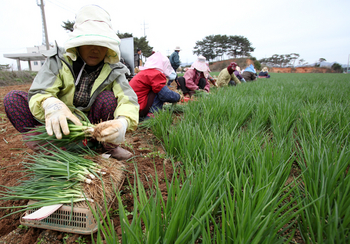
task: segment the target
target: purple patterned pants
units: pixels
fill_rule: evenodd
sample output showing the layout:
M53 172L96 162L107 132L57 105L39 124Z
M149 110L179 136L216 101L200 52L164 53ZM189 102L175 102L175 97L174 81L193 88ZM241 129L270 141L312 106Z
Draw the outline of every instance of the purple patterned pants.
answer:
M29 131L29 129L42 124L36 120L30 111L28 103L28 93L21 91L13 90L6 95L4 99L4 104L6 113L13 126L21 133ZM114 95L112 91L102 91L97 97L88 114L88 118L92 124L96 124L105 121L109 120L114 119L114 112L117 106L117 100Z

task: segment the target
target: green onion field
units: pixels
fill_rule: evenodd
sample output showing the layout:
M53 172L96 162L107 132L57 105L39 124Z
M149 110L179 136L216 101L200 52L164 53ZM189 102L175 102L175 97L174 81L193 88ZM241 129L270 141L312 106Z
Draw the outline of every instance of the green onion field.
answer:
M295 236L301 237L304 243L350 243L350 177L348 173L350 162L350 147L349 143L350 123L350 77L345 74L272 74L272 78L245 83L239 86L211 90L210 95L189 102L183 114L175 116L169 108L157 114L156 118L147 122L153 133L163 141L169 157L182 161L183 165L176 165L176 177L167 180L168 192L166 197L161 195L156 183L153 192L146 192L140 183L133 189L134 199L134 208L132 221L128 221L120 196L119 212L122 225L122 243L296 243ZM117 239L112 225L107 219L100 227L98 235L106 234L111 244Z

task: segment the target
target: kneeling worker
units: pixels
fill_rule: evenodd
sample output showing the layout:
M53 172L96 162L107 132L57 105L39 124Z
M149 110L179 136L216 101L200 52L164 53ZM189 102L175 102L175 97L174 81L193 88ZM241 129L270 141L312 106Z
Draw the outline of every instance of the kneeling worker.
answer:
M153 117L153 113L161 109L162 109L164 102L174 103L180 101L181 97L179 94L169 89L166 84L167 80L175 79L176 75L172 67L168 58L163 55L159 52L156 52L148 58L144 66L140 68L140 72L135 76L131 80L129 84L133 89L137 95L140 108L139 115L141 120L147 119Z

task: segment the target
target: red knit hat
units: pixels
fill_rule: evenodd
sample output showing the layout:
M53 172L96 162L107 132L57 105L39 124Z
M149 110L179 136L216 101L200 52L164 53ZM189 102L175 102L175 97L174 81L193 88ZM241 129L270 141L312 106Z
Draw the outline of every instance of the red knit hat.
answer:
M238 66L236 62L231 62L229 66L227 66L231 68L231 66L234 70L236 67L237 66Z
M228 65L227 69L230 75L231 74L232 74L237 66L238 66L236 62L231 62L229 66Z

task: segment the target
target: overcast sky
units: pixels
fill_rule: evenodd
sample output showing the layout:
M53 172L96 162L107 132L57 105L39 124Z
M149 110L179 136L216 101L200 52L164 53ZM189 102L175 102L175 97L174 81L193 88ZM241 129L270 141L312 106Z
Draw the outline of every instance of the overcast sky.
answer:
M49 43L57 42L62 47L67 39L67 32L60 26L67 20L74 21L76 12L83 6L89 4L96 4L107 10L111 16L113 29L122 33L132 33L134 37L142 37L145 33L150 46L166 55L170 55L176 46L181 46L180 58L182 62L193 62L196 56L192 54L195 43L210 35L241 35L247 38L255 49L252 55L258 59L270 57L274 54L283 54L298 53L302 59L309 63L317 62L321 58L325 58L329 62L336 62L347 65L350 53L350 33L349 28L350 0L335 0L331 1L319 0L267 0L263 1L253 0L238 1L220 0L211 1L185 0L170 1L158 0L135 0L125 1L103 0L45 0L45 11ZM42 44L42 20L40 7L36 4L41 0L0 0L0 20L1 24L0 39L0 64L12 64L16 70L16 61L3 57L3 54L26 53L26 47L31 47ZM21 62L22 69L28 68L27 62Z

